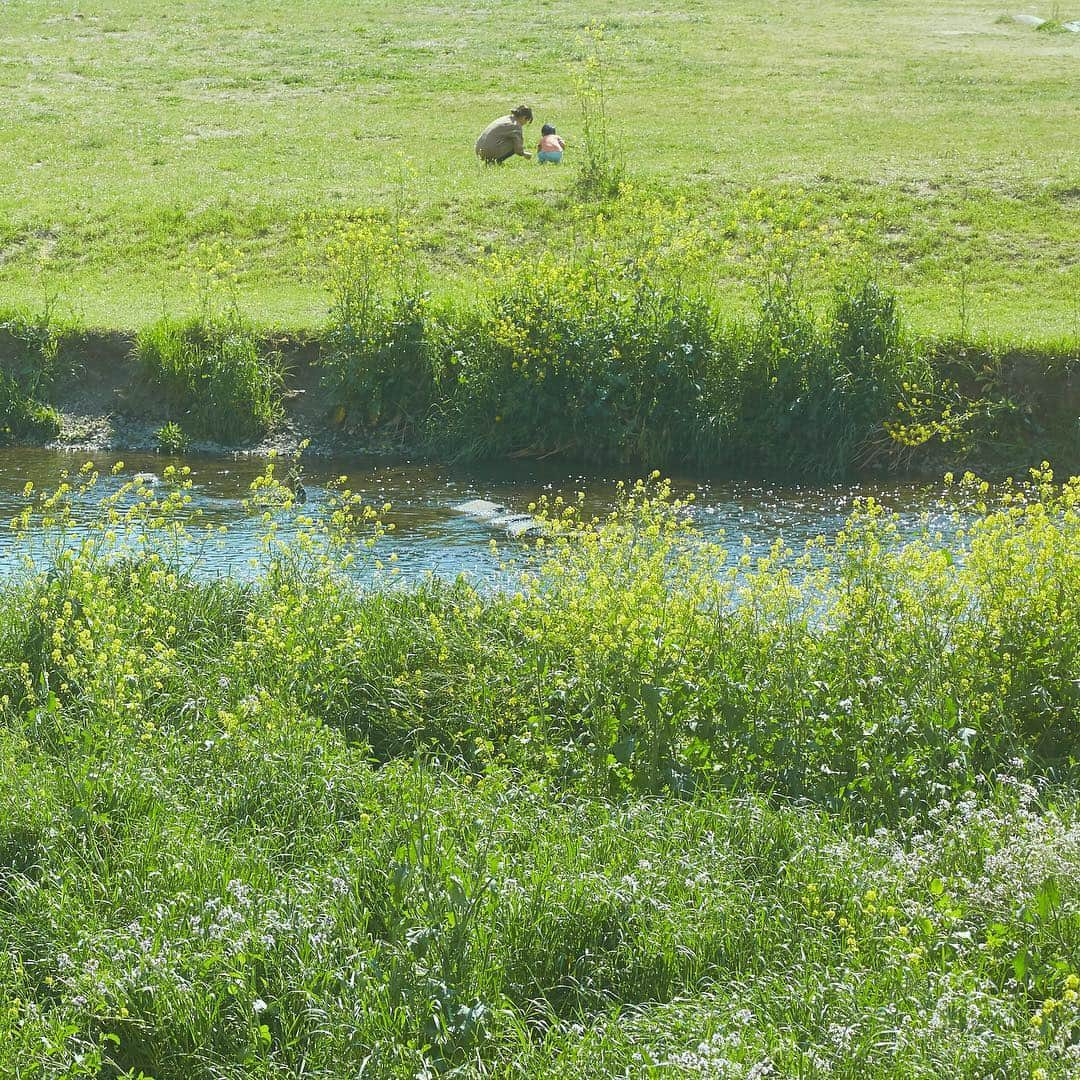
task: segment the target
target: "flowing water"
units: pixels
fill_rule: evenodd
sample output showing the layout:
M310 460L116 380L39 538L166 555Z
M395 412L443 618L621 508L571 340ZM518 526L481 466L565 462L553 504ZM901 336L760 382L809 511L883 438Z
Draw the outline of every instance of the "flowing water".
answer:
M521 546L501 527L456 509L471 499L489 500L521 514L541 495L570 497L582 490L592 513L614 506L616 481L636 479L636 473L613 470L584 474L568 465L530 462L467 467L381 459L311 460L304 463L303 478L309 504L316 503L334 477L347 477L347 485L378 507L390 502L392 509L385 517L396 529L378 542L378 555L385 561L392 552L404 581L432 572L448 578L464 573L481 582L495 577L506 551ZM191 508L201 511L203 521L226 526L227 532L202 549L199 559L200 572L251 577L262 527L241 506L250 482L265 468L266 460L251 456L170 458L154 454L76 453L32 449L0 449L0 520L7 521L26 504L22 491L28 480L39 489L55 489L64 470L74 473L89 460L101 474L97 497L75 506L75 522L86 522L93 516L97 499L137 473L160 475L168 464L189 465L192 471ZM900 514L902 531L915 535L928 516L932 527L950 530L948 515L938 504L941 489L908 483L847 483L816 486L786 486L754 482L675 477L672 485L677 494L695 493L694 518L706 536L742 553L744 536L749 539L751 553L764 553L780 537L796 551L812 536L836 534L858 497L870 495ZM13 571L26 547L0 533L0 573ZM112 477L111 469L118 460L125 462L122 472ZM502 554L492 553L491 539L499 540Z

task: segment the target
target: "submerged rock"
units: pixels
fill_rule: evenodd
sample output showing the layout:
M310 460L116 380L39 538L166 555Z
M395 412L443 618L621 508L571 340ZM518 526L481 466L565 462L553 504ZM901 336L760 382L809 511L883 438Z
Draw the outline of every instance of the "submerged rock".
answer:
M458 512L470 516L486 520L506 512L506 508L500 504L482 499L473 499L453 507Z
M512 511L503 505L484 499L474 499L453 507L455 511L482 521L495 529L501 529L513 538L519 538L542 534L544 524L530 515Z
M284 481L284 487L292 493L294 500L297 504L302 504L306 503L308 495L300 473L295 467L289 470Z

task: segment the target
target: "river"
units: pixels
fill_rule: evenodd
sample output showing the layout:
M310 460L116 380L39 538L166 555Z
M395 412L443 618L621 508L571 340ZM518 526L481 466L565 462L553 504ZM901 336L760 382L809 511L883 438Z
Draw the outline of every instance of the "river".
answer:
M473 499L491 500L521 514L541 495L570 497L582 490L592 513L614 506L616 481L636 479L637 473L614 470L584 473L564 463L503 463L465 466L355 458L346 460L310 459L303 464L303 478L309 505L316 504L334 477L346 476L348 485L378 507L390 502L392 509L385 516L396 528L378 543L379 557L386 562L393 553L402 580L414 580L430 572L449 578L463 573L479 581L495 576L504 554L492 553L490 540L498 539L503 553L519 546L504 530L456 508ZM812 536L836 534L859 496L872 496L900 516L901 531L912 535L921 530L928 514L932 527L950 530L949 516L939 503L942 488L909 482L842 483L804 487L676 475L672 487L678 495L695 494L693 517L704 535L742 553L745 536L752 552L762 554L780 537L796 551ZM262 527L241 506L251 481L265 468L266 460L253 456L172 458L157 454L79 453L20 448L0 450L0 515L6 521L27 504L21 492L29 480L39 489L55 489L65 469L75 473L88 460L101 472L98 498L138 472L160 477L167 464L191 467L191 510L200 510L204 521L226 526L228 531L201 550L199 572L251 577ZM15 570L27 548L6 535L0 541L0 573ZM74 505L75 523L91 519L97 498ZM125 469L114 478L110 470L122 459Z

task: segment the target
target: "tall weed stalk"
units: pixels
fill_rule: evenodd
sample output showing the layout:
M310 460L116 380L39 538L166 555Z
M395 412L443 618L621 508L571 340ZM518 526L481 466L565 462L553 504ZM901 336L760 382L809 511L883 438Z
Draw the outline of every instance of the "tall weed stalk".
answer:
M607 61L608 42L602 24L590 24L585 30L579 46L583 55L571 73L580 116L581 140L578 174L578 188L584 198L592 200L607 200L617 196L626 178L625 162L609 113L609 95Z

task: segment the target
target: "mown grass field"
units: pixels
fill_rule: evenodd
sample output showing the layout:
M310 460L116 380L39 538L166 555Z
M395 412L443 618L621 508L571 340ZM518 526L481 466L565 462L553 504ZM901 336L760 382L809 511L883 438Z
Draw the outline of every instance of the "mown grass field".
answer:
M814 219L850 237L900 292L914 324L925 331L954 333L963 307L969 331L1025 341L1075 335L1080 314L1080 151L1073 137L1080 115L1075 86L1080 34L1042 32L1001 19L1004 8L965 1L947 7L903 0L885 5L846 0L797 5L761 0L689 1L636 10L598 0L387 7L373 2L227 3L202 0L167 8L125 0L77 7L45 0L8 0L0 13L0 88L6 103L0 142L0 291L4 302L42 306L47 297L92 324L137 328L164 308L176 312L195 304L188 280L201 241L238 247L243 306L259 323L310 327L326 314L321 290L299 274L307 216L391 205L406 206L414 218L438 291L467 290L476 261L489 248L512 243L534 248L567 242L573 168L542 169L520 162L498 171L478 169L470 148L483 123L520 100L534 104L538 122L555 121L574 149L578 126L572 73L582 26L591 19L607 25L609 109L635 182L684 195L703 211L737 208L748 190L807 190ZM741 295L737 272L727 282L734 305Z

